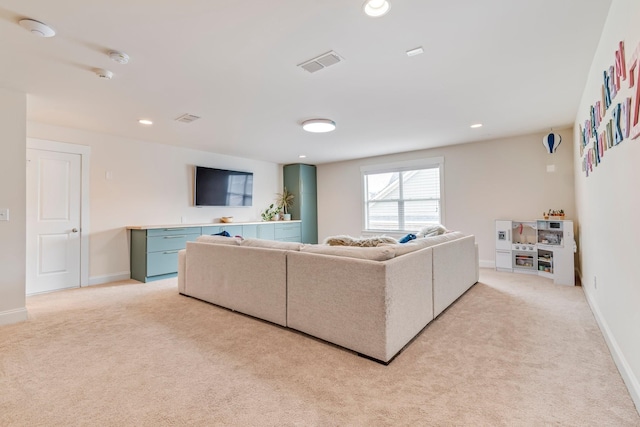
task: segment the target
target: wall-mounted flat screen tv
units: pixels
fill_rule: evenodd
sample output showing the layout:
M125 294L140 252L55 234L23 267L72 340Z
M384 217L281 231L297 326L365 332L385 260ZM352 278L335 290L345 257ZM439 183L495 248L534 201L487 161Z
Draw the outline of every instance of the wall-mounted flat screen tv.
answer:
M253 173L249 172L237 171L204 167L200 166L195 166L194 191L194 206L252 206L253 182Z

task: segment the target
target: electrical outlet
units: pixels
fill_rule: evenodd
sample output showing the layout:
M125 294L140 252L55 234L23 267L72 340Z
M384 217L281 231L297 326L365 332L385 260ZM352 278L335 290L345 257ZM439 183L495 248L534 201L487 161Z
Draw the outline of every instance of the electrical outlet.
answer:
M594 288L597 289L597 278L598 277L594 276L593 285L594 283Z
M0 221L9 221L9 209L7 208L4 208L0 209Z

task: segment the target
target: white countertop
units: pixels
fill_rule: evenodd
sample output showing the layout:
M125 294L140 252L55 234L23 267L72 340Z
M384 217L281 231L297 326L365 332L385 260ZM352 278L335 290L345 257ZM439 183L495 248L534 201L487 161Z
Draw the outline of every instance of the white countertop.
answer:
M208 226L218 226L251 225L256 225L270 223L298 223L302 220L291 220L287 221L281 220L283 221L266 221L244 222L237 222L225 223L221 222L209 223L180 224L151 225L147 225L127 226L126 229L129 230L145 230L150 229L173 228L203 227Z

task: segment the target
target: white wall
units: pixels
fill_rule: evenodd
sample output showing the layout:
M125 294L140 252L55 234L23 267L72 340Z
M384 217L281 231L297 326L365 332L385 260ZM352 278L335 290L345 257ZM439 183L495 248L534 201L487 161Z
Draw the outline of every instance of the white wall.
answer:
M640 15L640 3L636 0L614 0L587 81L576 119L574 149L576 197L579 225L579 235L582 245L580 260L584 290L590 302L623 377L629 388L638 408L640 408L640 276L638 272L638 259L640 255L640 229L637 222L640 217L640 192L637 187L640 182L640 138L633 140L624 140L621 144L606 151L601 163L588 178L582 173L580 160L578 127L588 118L590 106L600 99L604 71L614 64L614 53L618 48L619 41L624 41L627 63L631 61L632 54L640 42L640 27L637 22ZM615 104L632 95L627 80L615 99ZM607 111L605 122L611 118L611 111ZM597 288L593 283L597 277ZM604 130L604 123L599 130Z
M369 158L352 161L318 165L319 240L338 234L360 235L362 231L362 207L360 166L413 159L443 156L445 172L445 217L443 222L447 228L475 234L479 247L481 265L491 266L495 263L494 219L534 219L542 217L542 212L551 209L564 209L568 220L574 217L574 196L571 128L559 131L564 141L553 155L548 154L542 144L543 133L400 154ZM555 172L547 173L547 165L555 165Z
M0 88L0 136L2 140L0 160L0 208L9 208L9 221L0 221L0 290L0 325L25 320L27 316L25 305L26 219L26 94Z
M184 217L186 223L210 223L222 216L234 216L235 221L260 221L260 211L272 203L276 193L281 190L282 176L281 166L277 164L228 156L102 134L30 122L27 125L27 137L91 146L90 205L90 255L89 280L91 284L129 277L129 240L125 227L132 225L180 224ZM252 207L211 207L197 208L192 206L192 195L193 165L197 165L250 171L254 173L254 198ZM113 179L106 180L106 171L112 172Z

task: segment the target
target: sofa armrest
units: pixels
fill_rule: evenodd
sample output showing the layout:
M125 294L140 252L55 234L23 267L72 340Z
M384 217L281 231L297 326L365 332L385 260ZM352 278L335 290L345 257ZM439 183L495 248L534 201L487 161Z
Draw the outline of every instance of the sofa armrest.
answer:
M185 290L186 276L185 278L186 272L186 249L178 251L178 290L180 294L184 294Z
M433 295L434 313L436 317L477 282L478 272L478 264L476 252L475 237L471 235L452 241L433 246Z
M302 252L288 252L287 257L287 279L288 283L287 310L287 325L290 327L381 361L387 362L433 319L432 308L431 267L431 249L424 249L407 255L385 261L376 261Z

